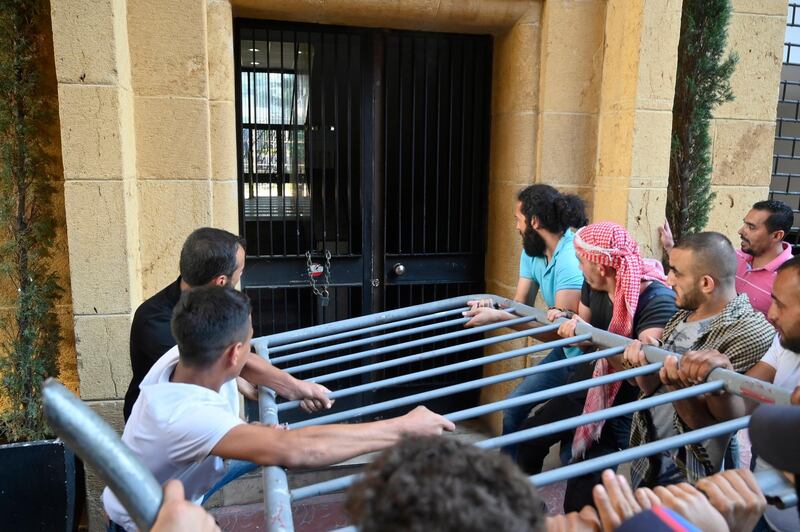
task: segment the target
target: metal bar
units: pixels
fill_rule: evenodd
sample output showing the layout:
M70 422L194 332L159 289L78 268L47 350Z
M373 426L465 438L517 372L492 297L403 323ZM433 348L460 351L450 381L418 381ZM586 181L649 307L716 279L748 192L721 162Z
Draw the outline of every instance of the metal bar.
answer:
M298 330L284 332L254 339L253 343L267 343L271 349L277 346L293 343L322 336L390 322L407 318L431 314L456 308L466 306L468 301L480 299L492 299L502 302L509 302L490 294L472 294L410 307L406 307L352 318L333 323L323 324Z
M541 402L555 397L585 390L598 386L640 376L651 374L657 371L662 367L662 363L655 363L580 381L540 391L474 407L451 413L446 416L449 420L456 422L477 417L482 415L516 406Z
M465 324L471 319L469 318L459 318L457 319L435 323L414 328L385 334L372 337L363 338L329 346L321 347L300 353L297 355L310 356L317 355L351 348L374 343L384 342L391 339L452 327ZM327 366L344 361L343 357L330 359L287 368L283 369L288 372L295 372L313 369ZM348 356L355 356L360 355L360 353L356 353Z
M409 252L413 254L417 251L414 246L415 226L415 199L414 188L416 176L416 103L417 96L416 85L416 67L415 63L416 55L416 41L411 37L411 97L412 101L411 106L411 163L410 182L411 188L410 223L407 225L410 229L410 243ZM399 177L402 182L403 177L402 175Z
M384 369L412 362L416 362L475 348L533 335L543 332L554 330L551 326L546 326L548 331L542 331L545 327L498 336L476 341L398 358L341 371L307 379L308 381L318 383L327 382L334 379L380 369ZM440 341L447 339L456 338L464 335L459 333L450 333L433 337L370 350L329 360L335 360L341 362L364 358L370 355L383 354L401 349L415 347L429 343L431 339L436 338ZM289 369L283 371L292 373ZM473 328L466 331L473 331Z
M456 371L467 369L533 353L540 351L539 345L532 346L511 351L464 361L385 379L335 391L330 394L328 398L335 399L366 391L370 391L394 385L401 384ZM608 356L622 353L623 348L610 348L604 350L536 366L540 371L531 373L540 373L585 362L590 362ZM278 405L279 412L300 406L300 401L289 401Z
M544 436L576 428L581 425L597 422L643 410L656 406L696 396L705 393L714 392L723 389L723 383L717 381L697 385L662 394L657 395L588 414L584 414L570 418L480 441L476 445L482 448L495 448L535 439Z
M340 68L339 67L339 34L334 34L333 59L334 68L333 107L333 124L335 149L334 164L335 169L334 174L334 208L335 230L335 240L334 253L339 255L340 228L339 209L340 168L339 123L339 90L338 92Z
M49 377L42 386L42 394L45 416L50 426L69 448L96 471L117 497L139 529L148 532L156 519L162 500L162 488L151 473L120 439L116 432L85 404L55 379Z
M627 449L608 455L582 461L531 476L530 480L538 487L547 485L604 469L614 467L620 464L709 439L733 433L748 426L750 415L705 427L650 443Z
M352 182L353 178L352 157L352 145L351 141L353 137L352 122L352 89L351 85L352 71L352 55L351 34L347 32L347 87L346 91L347 97L347 110L346 114L347 120L347 189L347 212L348 240L347 253L353 255L353 249L352 220L353 216L352 201ZM348 292L350 296L352 292Z
M536 366L456 384L433 390L410 395L341 412L318 417L292 424L291 428L297 428L328 423L334 423L414 403L421 403L427 400L445 396L523 377L544 372L553 369L547 364L543 366ZM571 338L534 346L540 351L568 345L573 340Z
M300 207L300 191L299 162L298 137L299 133L298 92L298 79L300 70L298 66L299 47L298 32L293 30L293 65L294 69L293 82L293 91L291 116L293 117L292 124L292 145L293 149L292 166L292 170L294 179L295 227L295 255L302 255L300 243L300 234L302 221Z
M536 402L569 393L616 381L652 373L660 368L661 364L650 364L650 365L616 373L593 379L572 383L551 389L493 403L448 414L444 416L451 421L456 422L514 406ZM295 501L340 490L349 486L358 475L350 475L292 490L292 500Z
M428 90L429 86L428 73L429 69L427 37L420 37L423 45L423 67L424 71L423 82L424 89L423 102L423 128L422 185L422 203L421 207L422 213L422 244L421 251L426 253L427 239L427 178L429 162L428 155L428 119L429 97Z
M264 466L262 470L262 479L264 490L264 503L265 521L269 527L270 532L290 532L294 531L291 509L291 499L289 495L288 479L284 468L277 466ZM274 425L279 423L274 391L264 386L259 386L259 418L261 423L268 425ZM257 353L269 362L268 350L264 347L257 347Z
M432 314L364 328L320 337L276 347L270 349L271 354L279 353L292 350L299 349L313 345L330 342L344 338L366 334L370 334L379 331L413 324L428 321L460 314L469 309L469 307L463 307L452 310L439 312ZM302 352L271 359L273 364L291 361L306 356L304 351Z
M710 373L707 380L720 380L724 382L727 391L768 404L790 404L791 392L761 380L753 379L732 371L717 368ZM596 329L587 323L580 322L576 328L576 334L591 334L591 343L606 347L627 345L631 339L600 329ZM517 315L535 316L539 320L546 320L546 312L520 303L505 301L506 305ZM663 362L669 355L680 359L680 355L654 346L647 345L642 347L648 362ZM559 323L565 320L561 318L554 322Z

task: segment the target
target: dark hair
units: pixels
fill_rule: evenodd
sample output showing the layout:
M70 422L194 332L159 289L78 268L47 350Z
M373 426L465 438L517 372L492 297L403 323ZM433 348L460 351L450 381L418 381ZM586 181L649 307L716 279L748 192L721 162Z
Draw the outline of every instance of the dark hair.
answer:
M192 288L184 292L173 311L171 323L171 331L178 345L181 361L190 367L205 368L216 362L226 348L232 344L245 341L250 330L250 321L251 305L247 295L232 288L214 285Z
M687 235L682 238L673 248L689 250L693 253L693 271L700 276L707 275L719 282L728 285L734 285L737 266L737 258L736 253L729 239L721 233L710 231Z
M535 488L526 476L506 455L488 451L446 437L409 437L386 451L368 466L362 479L349 489L346 509L354 524L363 532L425 531L434 530L439 532L500 531L543 531L546 517L544 507Z
M521 203L521 212L525 217L526 225L530 225L533 216L537 216L543 228L553 233L560 234L564 232L570 227L581 227L589 223L586 215L584 202L580 197L570 194L563 194L551 186L544 184L535 184L527 187L519 192L517 198Z
M783 202L775 200L766 200L757 202L753 204L752 209L766 211L771 213L766 220L765 224L769 232L783 231L787 236L792 227L794 220L794 214L791 208Z
M793 269L797 269L800 274L800 255L794 256L780 265L777 270L778 273L784 270Z
M239 247L244 248L244 241L237 236L225 230L207 227L194 230L187 238L182 248L180 258L180 273L182 280L192 287L202 286L210 282L215 278L221 275L231 276L236 269L236 255Z

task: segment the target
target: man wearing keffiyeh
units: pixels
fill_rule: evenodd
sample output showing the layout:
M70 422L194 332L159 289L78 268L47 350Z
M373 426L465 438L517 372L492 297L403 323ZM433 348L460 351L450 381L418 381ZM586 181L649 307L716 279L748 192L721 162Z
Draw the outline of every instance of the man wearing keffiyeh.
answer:
M650 341L658 339L665 324L675 312L674 293L665 284L666 279L659 263L642 257L637 243L621 225L610 222L587 225L576 233L574 245L585 279L578 316L562 324L559 334L566 337L573 336L578 320L589 322L592 326L625 336ZM574 461L602 456L627 446L630 427L630 416L621 416L605 422L581 426L574 434L570 431L537 439L520 446L520 465L529 473L537 473L552 444L558 441L572 448ZM635 399L637 392L635 387L625 381L610 385L594 387L584 394L571 394L551 400L526 421L525 427L531 427L625 403ZM599 475L591 474L568 481L564 511L580 509L582 505L591 503L591 489L598 481ZM622 369L622 359L620 355L597 363L576 368L572 381L582 380L607 374Z

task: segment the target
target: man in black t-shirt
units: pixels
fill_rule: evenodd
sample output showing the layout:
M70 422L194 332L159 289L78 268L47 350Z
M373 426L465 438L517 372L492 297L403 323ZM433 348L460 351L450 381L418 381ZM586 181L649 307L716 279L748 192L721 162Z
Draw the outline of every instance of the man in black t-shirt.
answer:
M134 314L130 338L130 356L133 375L125 396L123 414L126 422L139 395L139 384L158 359L176 344L170 328L172 313L183 291L196 287L208 285L237 286L241 277L245 262L245 250L240 237L226 231L213 228L200 228L191 233L182 247L180 258L180 277L175 281L140 305ZM247 374L276 391L280 396L293 400L302 400L301 406L308 412L330 407L333 402L326 397L329 392L324 386L299 380L268 364L262 364L257 356L246 368L243 374ZM246 379L238 378L239 390L247 395L255 389Z
M561 326L558 333L565 337L573 336L578 321L585 321L593 326L647 342L660 338L664 326L676 310L674 292L664 284L665 279L659 263L641 258L637 244L624 228L612 222L588 225L576 234L575 247L585 278L578 315ZM519 465L530 474L539 473L552 445L560 441L563 447L572 445L574 461L601 456L627 447L630 431L631 415L610 419L602 424L589 424L576 431L565 431L519 444ZM622 381L609 389L604 386L555 398L547 402L524 423L523 428L534 427L635 400L638 388ZM591 490L600 480L600 472L575 478L568 481L564 507L565 512L578 511L587 504L592 504ZM599 362L577 366L569 382L575 382L622 368L622 356L618 355Z

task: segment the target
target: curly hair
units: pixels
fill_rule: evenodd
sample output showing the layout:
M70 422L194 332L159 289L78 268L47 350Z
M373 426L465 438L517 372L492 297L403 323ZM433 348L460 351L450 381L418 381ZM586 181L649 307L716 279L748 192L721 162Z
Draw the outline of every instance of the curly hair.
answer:
M588 220L585 210L585 204L580 197L570 194L563 194L553 187L545 184L535 184L522 189L516 197L521 204L521 212L525 217L526 225L530 225L532 218L537 215L543 229L558 234L564 233L570 227L578 228L587 224Z
M506 455L485 450L445 437L409 437L385 451L367 467L362 479L349 489L346 508L351 520L362 532L427 531L433 530L444 532L496 531L523 532L544 530L546 514L543 504L535 488L524 474Z

